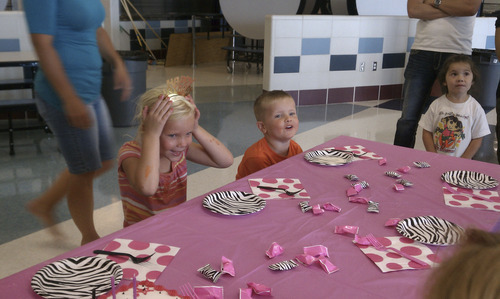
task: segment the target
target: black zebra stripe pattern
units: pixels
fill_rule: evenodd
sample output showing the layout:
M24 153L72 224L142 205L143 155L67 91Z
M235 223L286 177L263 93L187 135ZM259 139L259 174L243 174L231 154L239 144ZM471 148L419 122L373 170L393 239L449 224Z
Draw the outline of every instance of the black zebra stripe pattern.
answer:
M368 205L367 212L372 213L379 213L379 203L372 201L368 201Z
M211 264L208 264L198 270L201 274L210 280L215 284L220 277L222 273L223 272L215 270L209 265Z
M459 170L449 171L442 174L441 179L446 182L452 185L459 187L470 189L489 189L498 186L498 181L494 178L485 174L473 171Z
M386 171L385 174L386 175L393 178L400 178L401 176L401 175L394 171Z
M338 166L347 164L352 162L354 157L353 153L348 152L344 152L333 150L318 150L309 152L304 155L305 160L309 162L321 165L330 166Z
M262 198L253 194L240 191L223 191L221 192L213 193L206 196L203 201L203 207L215 213L226 215L245 215L257 212L263 209L266 205L266 201Z
M413 183L405 179L398 179L396 182L406 187L408 187L413 186Z
M348 174L344 176L346 178L351 181L357 181L360 179L354 174Z
M396 227L397 231L404 236L419 242L432 245L451 245L457 243L464 231L464 229L456 224L441 218L433 216L421 216L419 217L413 217L401 220Z
M269 264L269 269L273 270L274 271L285 271L293 269L297 267L298 265L295 261L291 260L287 260L285 261L280 262L270 265Z
M412 163L414 164L414 165L419 168L429 168L430 166L430 164L426 162L422 161L417 161Z
M369 183L368 183L365 181L360 181L362 182L352 183L351 186L355 186L356 184L360 184L363 189L369 188Z
M312 210L312 206L309 205L309 201L303 201L299 203L299 205L301 209L302 212L304 213L308 211Z
M44 298L56 299L57 298L63 299L82 298L92 298L93 292L98 296L107 293L111 288L111 276L114 276L116 285L122 280L122 268L115 262L106 258L94 257L75 257L65 259L49 264L38 271L33 277L31 281L31 287L36 293Z

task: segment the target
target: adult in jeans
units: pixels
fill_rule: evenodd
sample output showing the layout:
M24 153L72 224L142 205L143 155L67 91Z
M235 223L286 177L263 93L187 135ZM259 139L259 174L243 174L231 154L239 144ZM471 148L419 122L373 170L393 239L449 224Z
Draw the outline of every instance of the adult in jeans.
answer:
M53 213L55 205L66 196L71 216L82 235L81 244L83 245L99 238L93 222L93 179L113 167L113 161L116 155L109 113L100 93L102 80L102 59L113 65L114 72L115 88L122 89L122 97L127 98L130 93L131 81L125 66L119 54L115 51L107 33L101 26L105 16L105 10L100 0L24 0L23 3L33 45L38 56L41 68L37 73L35 80L36 102L38 110L54 134L65 160L67 167L46 191L37 198L28 203L27 209L49 226L55 224Z
M429 97L435 80L440 69L446 58L453 54L459 54L472 55L472 37L476 14L482 0L408 0L407 4L408 16L412 18L418 18L416 34L404 75L405 79L403 90L403 108L401 117L398 121L394 142L395 145L413 148L415 144L415 139L419 121L422 114L430 103Z

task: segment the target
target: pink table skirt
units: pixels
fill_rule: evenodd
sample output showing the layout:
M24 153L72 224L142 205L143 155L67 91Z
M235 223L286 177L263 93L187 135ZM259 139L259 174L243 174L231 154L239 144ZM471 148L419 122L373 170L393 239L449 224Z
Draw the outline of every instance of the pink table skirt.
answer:
M379 237L399 235L394 228L385 227L384 223L390 218L404 218L416 216L432 215L446 219L464 227L474 227L490 230L500 218L499 212L445 206L443 199L441 173L452 170L468 170L481 172L500 179L500 166L486 163L444 156L345 136L340 136L313 149L320 149L332 146L361 145L387 159L387 164L380 167L377 160L356 161L348 165L337 167L321 166L308 163L301 154L213 191L234 190L250 192L248 178L299 178L311 197L310 204L330 202L342 208L341 213L329 212L316 216L311 213L302 213L299 207L299 199L268 200L266 208L257 213L243 216L227 216L215 214L202 207L203 196L195 198L180 206L57 257L0 280L0 297L11 298L40 298L31 290L30 282L33 275L44 265L63 258L75 256L93 256L93 250L102 248L113 239L120 238L165 244L180 247L180 251L156 282L170 289L176 289L188 282L195 286L206 286L215 285L224 287L225 298L238 298L239 288L246 288L249 281L271 286L274 298L422 298L423 284L431 270L411 270L383 273L354 245L352 235L334 234L335 226L351 225L358 226L360 235L371 233ZM291 259L303 252L303 247L322 244L328 248L330 255L329 260L339 268L338 272L328 274L318 266L300 266L290 271L276 272L267 269L269 265L279 261ZM365 205L347 202L346 191L352 183L343 177L347 174L354 174L371 185L361 195L379 203L380 213L367 213ZM432 166L425 169L412 168L404 177L415 185L399 193L393 189L394 179L384 175L385 171L394 170L407 165L412 166L414 161L426 161ZM197 272L200 267L210 263L217 270L220 266L222 255L232 260L236 271L236 277L224 275L214 284ZM284 254L274 259L269 259L265 252L274 241L284 247ZM452 247L428 246L436 253L443 254Z

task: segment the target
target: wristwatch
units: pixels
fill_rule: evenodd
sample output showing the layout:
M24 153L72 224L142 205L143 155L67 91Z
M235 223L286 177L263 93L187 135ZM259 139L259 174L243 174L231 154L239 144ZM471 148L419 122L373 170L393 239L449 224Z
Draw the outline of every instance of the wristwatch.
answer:
M442 0L434 0L433 6L436 8L440 8L439 7L441 4Z

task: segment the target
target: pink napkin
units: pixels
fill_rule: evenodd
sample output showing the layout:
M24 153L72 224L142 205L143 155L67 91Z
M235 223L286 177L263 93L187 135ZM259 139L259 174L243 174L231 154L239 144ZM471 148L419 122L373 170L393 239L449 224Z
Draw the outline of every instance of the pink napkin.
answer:
M461 194L455 194L451 192L445 187L443 187L443 192L445 204L453 207L470 208L500 212L500 197L498 191L467 189L460 188L458 187L450 186L450 188L460 193ZM480 199L473 198L472 194L487 198L493 201L493 202L488 201Z
M333 149L346 151L350 151L354 154L358 154L359 155L364 154L360 157L354 157L353 161L365 160L372 159L379 160L384 158L371 151L367 149L364 146L360 145L355 145L353 146L340 146L328 148L325 148L325 150L329 150Z
M310 197L305 189L298 193L292 196L288 195L281 190L271 190L261 189L256 186L262 186L277 187L286 189L292 192L299 190L304 188L299 179L289 178L264 178L262 179L248 179L253 194L257 195L264 199L283 199L304 198L309 199Z
M127 253L137 256L143 256L155 253L148 261L138 264L134 264L128 257L122 256L112 256L104 254L100 254L100 255L116 262L122 267L124 279L132 280L135 275L137 281L148 280L154 282L160 275L166 266L172 261L174 257L180 249L179 247L170 246L161 244L143 242L126 239L115 239L107 244L103 250Z
M377 267L384 273L388 272L404 270L425 269L426 267L415 262L400 256L400 255L390 250L388 251L380 251L369 245L355 244L370 260L374 262ZM387 247L393 247L425 262L433 267L437 267L436 263L439 263L439 258L425 245L408 238L396 236L394 237L389 237L377 238L381 243Z
M224 287L218 286L196 286L192 288L199 299L224 299L223 288Z

